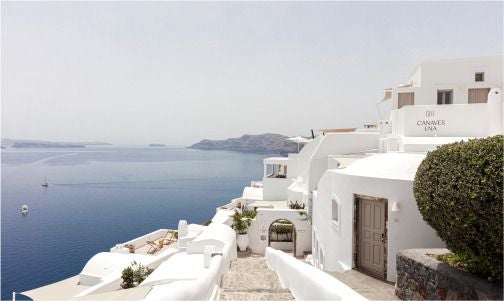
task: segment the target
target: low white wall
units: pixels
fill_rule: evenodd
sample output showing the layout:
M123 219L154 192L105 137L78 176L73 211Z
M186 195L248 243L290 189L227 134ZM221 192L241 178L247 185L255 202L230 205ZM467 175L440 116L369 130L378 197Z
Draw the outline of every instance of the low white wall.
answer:
M207 273L195 280L185 280L175 281L169 284L154 286L147 296L142 300L212 300L215 298L222 276L222 259L221 261L217 255L217 260L212 260L212 263L209 268Z
M270 247L277 250L290 251L292 251L294 243L292 242L270 242Z
M305 216L299 215L300 210L288 209L267 209L265 208L257 210L257 214L255 220L253 220L248 232L250 242L249 247L253 253L264 254L266 247L268 247L268 233L270 225L275 221L279 219L285 219L291 221L294 225L296 232L296 256L302 256L305 251L311 251L311 225L305 220Z
M406 106L394 112L395 120L392 133L395 135L419 137L432 137L436 136L443 137L484 137L488 135L490 131L489 127L491 112L487 103L480 104L439 105L424 105Z
M353 244L354 194L378 197L388 199L388 222L387 273L387 281L396 281L396 262L395 258L397 251L403 249L418 248L445 247L445 245L439 238L433 229L424 222L416 204L412 188L413 181L363 177L343 174L333 171L327 171L320 181L317 197L313 205L313 230L319 239L319 246L325 254L324 263L324 270L341 272L353 268ZM340 224L338 229L334 227L331 216L332 210L331 200L335 196L340 200ZM398 202L400 206L400 212L391 212L391 208L394 201Z
M137 238L127 242L123 243L123 245L128 244L132 244L138 247L142 246L147 244L147 241L154 241L165 237L167 233L167 231L174 231L172 230L164 229L160 229L158 230L157 230ZM111 250L112 251L113 247Z
M267 248L265 256L267 261L268 267L278 274L282 287L289 289L296 300L350 300L354 301L367 300L355 291L335 278L317 269L312 266L300 261L289 255L271 248Z
M287 200L287 191L289 186L293 183L294 179L282 178L272 178L264 177L263 180L263 200L268 201L278 201Z

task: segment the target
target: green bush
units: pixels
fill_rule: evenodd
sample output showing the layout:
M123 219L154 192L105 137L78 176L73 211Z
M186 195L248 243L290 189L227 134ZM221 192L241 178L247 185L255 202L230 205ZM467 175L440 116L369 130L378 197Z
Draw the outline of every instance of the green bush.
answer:
M289 204L289 208L292 209L305 209L305 204L297 201L294 202L290 201Z
M124 289L132 288L137 286L147 278L147 276L151 274L154 270L153 268L146 267L141 264L138 264L134 261L131 266L126 267L122 272L122 276L121 277L123 281L120 286Z
M239 234L244 235L242 234L247 234L248 227L250 226L257 213L255 210L242 210L241 212L237 210L235 210L235 212L232 217L233 221L232 228L236 230Z
M446 243L448 248L460 259L470 272L487 277L491 280L502 280L503 266L503 157L504 136L500 135L483 139L476 139L465 142L460 142L444 145L429 153L419 167L414 180L414 193L419 210L427 223L434 228L441 239Z
M135 286L134 283L134 272L132 268L132 267L127 266L129 267L125 268L122 272L122 276L121 277L123 281L120 286L124 289L132 288Z

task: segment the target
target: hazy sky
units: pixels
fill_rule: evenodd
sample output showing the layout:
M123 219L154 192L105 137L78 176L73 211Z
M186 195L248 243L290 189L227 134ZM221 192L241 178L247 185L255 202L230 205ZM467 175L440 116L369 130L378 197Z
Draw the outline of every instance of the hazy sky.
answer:
M308 135L310 129L359 126L377 119L375 102L383 97L383 89L404 82L417 63L421 60L499 54L503 52L503 3L372 2L290 3L238 2L212 3L56 2L52 3L2 2L1 60L2 137L72 141L97 140L126 144L165 143L184 146L204 138L218 139L249 134L273 132L289 135Z

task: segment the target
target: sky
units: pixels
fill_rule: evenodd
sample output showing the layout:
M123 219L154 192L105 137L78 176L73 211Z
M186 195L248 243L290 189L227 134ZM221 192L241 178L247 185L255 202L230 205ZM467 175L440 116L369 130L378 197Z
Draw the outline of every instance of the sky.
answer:
M379 119L375 103L383 97L383 89L405 82L416 65L423 60L503 54L503 2L491 2L208 2L1 2L1 97L2 137L59 141L104 141L116 144L136 144L163 143L171 145L188 145L203 139L221 139L249 134L272 133L309 136L311 129L358 127Z

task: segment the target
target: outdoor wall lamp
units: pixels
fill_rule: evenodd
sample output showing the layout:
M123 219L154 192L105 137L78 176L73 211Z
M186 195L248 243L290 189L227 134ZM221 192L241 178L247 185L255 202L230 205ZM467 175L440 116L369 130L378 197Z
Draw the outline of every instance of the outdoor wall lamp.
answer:
M394 201L391 209L392 212L400 212L400 207L398 203L396 202L398 201Z

